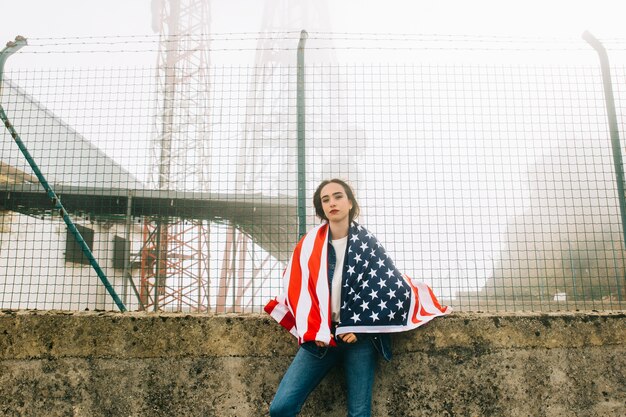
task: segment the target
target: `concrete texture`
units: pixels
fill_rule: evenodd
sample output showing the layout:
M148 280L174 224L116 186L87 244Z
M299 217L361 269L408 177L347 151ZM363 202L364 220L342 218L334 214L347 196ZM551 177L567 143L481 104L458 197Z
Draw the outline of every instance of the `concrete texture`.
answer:
M296 349L295 339L266 316L247 316L79 312L0 311L0 416L265 416L277 385ZM374 416L626 416L626 312L586 313L510 314L457 313L433 321L423 328L394 336L394 360L380 363L375 387ZM303 411L302 416L345 416L345 400L341 371L330 374L310 397Z

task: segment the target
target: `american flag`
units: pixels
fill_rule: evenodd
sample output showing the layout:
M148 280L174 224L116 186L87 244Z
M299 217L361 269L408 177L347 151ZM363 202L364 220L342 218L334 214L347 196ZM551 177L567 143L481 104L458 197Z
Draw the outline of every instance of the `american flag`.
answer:
M351 333L387 333L404 331L416 328L439 316L450 314L451 308L440 305L432 290L425 284L400 273L375 236L357 222L352 222L349 232L347 250L343 268L342 303L336 334ZM334 345L330 327L330 293L327 274L328 224L323 223L310 231L298 242L283 276L284 293L266 304L265 310L284 327L297 337L300 343L317 340Z

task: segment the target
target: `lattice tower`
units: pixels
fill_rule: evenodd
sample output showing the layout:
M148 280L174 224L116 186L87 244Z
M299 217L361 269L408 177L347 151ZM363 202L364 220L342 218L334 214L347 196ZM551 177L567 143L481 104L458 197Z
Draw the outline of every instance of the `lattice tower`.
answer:
M248 91L246 123L238 164L237 183L243 191L260 192L266 194L296 194L297 165L295 96L296 56L299 34L302 29L312 28L328 32L330 19L325 0L314 2L298 0L281 0L266 4L262 20L260 36L256 46L255 69ZM322 60L326 62L336 61L332 50L326 50Z
M236 184L239 192L269 195L295 195L297 187L296 145L295 78L296 54L300 31L304 28L313 27L324 30L328 29L329 18L325 1L311 2L282 0L266 4L261 25L259 39L256 46L255 65L248 91L244 132L240 141L237 167ZM223 297L227 296L225 288L238 288L237 294L232 294L233 302L241 304L244 291L250 291L254 296L275 273L275 267L279 261L268 253L260 250L249 237L237 230L234 226L230 226L227 236L227 246L223 256L219 287ZM243 268L225 268L229 265L244 264L247 260L251 266L252 280L246 280L241 275ZM334 62L334 55L326 50L326 62Z
M337 59L334 47L330 17L326 0L313 2L301 0L280 0L267 5L262 19L261 35L257 44L255 60L256 70L249 87L245 130L239 157L237 182L246 191L275 195L280 194L297 195L296 100L296 72L297 46L301 29L310 30L313 36L308 40L305 49L305 70L307 83L314 79L321 80L320 75L328 72L333 73L334 84L339 82ZM345 113L350 113L347 107L337 107L334 103L345 102L345 91L322 91L325 85L323 81L315 85L306 84L306 172L308 196L321 179L335 176L347 178L356 189L364 177L360 161L364 160L367 139L363 127L349 123ZM323 96L332 97L333 102L324 101ZM314 122L309 118L313 113L317 113ZM310 96L314 88L316 97Z
M156 121L156 137L153 144L153 157L155 169L155 184L160 190L177 191L210 191L210 157L208 153L210 142L207 112L209 85L208 68L209 60L208 53L209 11L208 2L204 0L153 0L152 5L153 28L160 33L160 43L157 73L159 110ZM144 244L142 250L142 274L140 295L143 308L147 310L180 310L203 311L209 309L209 223L200 220L188 221L163 218L146 220L144 227Z
M334 48L330 16L326 1L282 0L266 5L262 21L261 36L257 44L255 60L256 70L249 89L245 130L239 157L237 181L245 190L267 194L282 194L297 195L296 100L296 72L297 46L301 29L310 30L313 35L307 42L305 49L305 83L315 79L320 80L320 74L327 72L333 73L334 84L339 82L337 59ZM306 90L306 171L308 196L321 179L333 176L348 178L356 189L364 177L359 162L363 160L367 140L364 129L348 122L344 112L349 113L349 108L333 105L338 102L345 102L345 91L323 91L323 82L316 85L307 84ZM332 96L334 101L330 103L323 100L323 96ZM309 118L313 113L317 113L314 122ZM315 88L315 98L310 95Z

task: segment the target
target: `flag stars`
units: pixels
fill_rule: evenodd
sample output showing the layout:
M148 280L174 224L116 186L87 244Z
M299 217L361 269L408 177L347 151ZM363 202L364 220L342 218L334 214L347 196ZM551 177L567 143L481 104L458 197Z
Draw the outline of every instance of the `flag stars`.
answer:
M344 268L347 278L342 284L346 287L343 293L346 299L342 301L341 313L345 322L355 326L377 324L375 325L399 323L401 319L405 321L412 314L408 309L412 295L411 283L396 270L392 261L387 255L383 247L373 234L354 222L350 231L347 252L349 256L346 260Z

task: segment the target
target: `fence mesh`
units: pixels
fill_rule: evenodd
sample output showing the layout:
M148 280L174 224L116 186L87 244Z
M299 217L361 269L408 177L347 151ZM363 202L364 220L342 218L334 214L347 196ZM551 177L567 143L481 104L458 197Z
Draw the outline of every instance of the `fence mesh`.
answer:
M526 311L623 309L625 285L624 242L601 73L595 58L583 63L524 63L410 62L384 62L368 51L369 62L325 60L334 49L318 45L305 69L305 165L298 166L298 121L296 45L282 51L289 59L254 65L207 62L202 66L172 66L48 68L37 66L5 70L0 104L72 218L128 310L225 312L259 312L267 300L282 290L281 274L298 238L297 198L299 169L306 172L307 226L316 224L310 197L322 178L345 178L354 188L363 212L359 218L382 242L400 270L431 285L442 302L461 310ZM0 308L115 309L115 304L79 249L7 130L0 135ZM613 64L613 79L620 133L624 125L626 68ZM42 39L34 56L45 63L47 41ZM504 44L499 50L515 55L515 46ZM383 57L392 48L377 48Z

